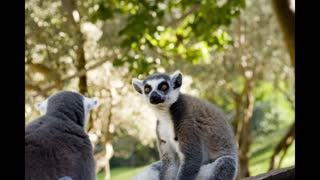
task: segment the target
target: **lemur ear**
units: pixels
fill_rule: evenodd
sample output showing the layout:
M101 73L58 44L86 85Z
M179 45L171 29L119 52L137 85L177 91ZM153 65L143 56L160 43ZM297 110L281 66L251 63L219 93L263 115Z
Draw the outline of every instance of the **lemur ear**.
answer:
M143 84L143 81L141 80L139 80L135 78L132 79L132 84L134 88L138 93L142 94L142 92L143 86L142 88Z
M35 108L42 113L45 114L47 109L48 99L46 99L43 101L35 104Z
M99 102L97 98L89 98L84 96L84 105L87 111L91 110L95 108L99 105Z
M171 81L172 81L174 85L174 89L179 88L181 87L182 83L182 73L179 71L175 71L171 76L170 74Z

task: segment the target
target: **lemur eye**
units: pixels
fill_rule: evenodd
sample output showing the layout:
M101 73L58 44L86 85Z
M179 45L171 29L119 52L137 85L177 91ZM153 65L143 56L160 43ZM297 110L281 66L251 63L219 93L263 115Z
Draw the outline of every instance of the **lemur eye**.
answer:
M165 91L166 90L168 89L168 85L164 84L161 86L161 90Z
M158 89L162 91L164 91L168 90L169 86L167 82L163 82L159 84Z
M151 90L151 87L147 86L145 86L144 91L147 95Z

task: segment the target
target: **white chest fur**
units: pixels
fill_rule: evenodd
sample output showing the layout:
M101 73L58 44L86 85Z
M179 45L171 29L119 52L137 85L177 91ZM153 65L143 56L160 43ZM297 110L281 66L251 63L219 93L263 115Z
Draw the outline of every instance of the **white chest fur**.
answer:
M160 138L161 139L172 144L173 144L175 136L173 123L172 123L170 119L159 119L158 130L158 131Z
M181 161L183 157L182 151L181 153L180 149L179 144L175 139L174 125L170 115L168 111L162 111L155 111L156 113L157 118L159 121L159 123L157 129L159 136L159 138L166 142L162 145L166 147L167 148L163 148L166 149L169 151L173 149L179 156Z

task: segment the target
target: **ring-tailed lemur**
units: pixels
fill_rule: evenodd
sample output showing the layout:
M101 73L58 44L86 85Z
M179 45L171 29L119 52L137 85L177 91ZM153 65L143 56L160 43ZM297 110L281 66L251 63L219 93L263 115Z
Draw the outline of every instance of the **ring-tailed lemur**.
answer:
M151 75L143 80L133 79L132 82L134 89L143 96L146 101L153 110L157 118L157 125L156 129L158 145L161 160L151 165L135 176L134 179L139 180L210 180L231 180L235 179L238 169L237 149L234 140L234 135L231 126L221 111L214 105L191 96L180 93L180 88L182 84L182 75L178 70L171 75L165 74L164 73Z
M41 111L43 115L29 124L25 128L25 180L50 180L57 179L90 180L95 180L95 163L91 143L84 129L85 124L89 111L98 105L98 100L89 98L79 94L79 93L68 91L62 91L52 96L51 96L44 101L35 105L37 109Z

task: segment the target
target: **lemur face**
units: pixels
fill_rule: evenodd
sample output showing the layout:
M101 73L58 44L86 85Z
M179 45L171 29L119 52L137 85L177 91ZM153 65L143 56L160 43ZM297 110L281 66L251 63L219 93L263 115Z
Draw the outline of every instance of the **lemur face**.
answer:
M139 93L144 96L144 98L147 102L148 103L152 105L170 105L174 103L177 99L179 95L180 88L182 84L182 76L181 72L177 71L176 72L170 75L162 73L163 74L154 74L147 77L143 80L139 80L135 78L132 81L133 86L135 90Z

